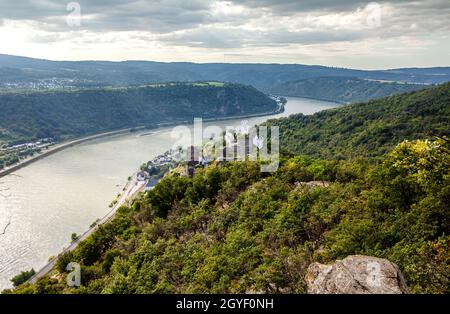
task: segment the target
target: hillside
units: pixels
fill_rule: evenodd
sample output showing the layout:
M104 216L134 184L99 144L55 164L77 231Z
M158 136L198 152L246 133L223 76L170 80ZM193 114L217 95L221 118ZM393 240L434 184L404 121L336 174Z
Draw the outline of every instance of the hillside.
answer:
M389 82L371 80L346 77L322 77L290 82L279 84L269 89L271 93L279 95L304 97L344 103L362 102L393 95L403 93L414 91L426 88L426 85Z
M125 294L160 293L306 293L305 272L312 262L326 263L355 254L385 258L399 265L408 285L409 291L415 293L449 293L450 209L448 204L450 179L450 159L448 142L442 141L432 142L419 141L401 144L384 157L382 164L374 165L362 159L351 161L323 161L297 157L284 160L279 170L272 174L262 174L258 164L249 162L233 162L223 165L213 164L203 170L199 169L193 179L173 174L166 177L154 188L138 199L129 207L121 207L113 220L100 228L72 252L64 253L59 259L53 272L31 285L26 283L7 293L102 293ZM81 264L81 286L72 288L66 285L66 266L70 261Z
M450 134L450 82L436 87L414 92L371 101L364 103L358 103L320 112L310 116L299 114L277 120L269 120L268 125L278 125L280 129L280 148L285 154L313 156L319 158L339 159L362 156L381 156L405 139L411 140L429 137L433 135L441 136Z
M128 207L121 207L114 220L101 227L72 252L61 255L53 273L40 279L33 285L25 283L9 293L306 293L305 272L312 262L327 263L356 254L385 258L397 264L404 274L410 293L449 293L450 229L449 187L450 183L450 140L427 135L428 131L441 134L449 134L448 109L450 90L448 84L430 89L327 111L308 117L300 115L270 122L281 125L282 146L291 153L325 157L293 156L282 158L280 167L275 173L261 173L259 164L252 162L215 163L203 169L199 168L192 179L174 172L165 177L155 188L143 194ZM67 263L76 261L81 264L82 284L80 288L70 288L65 283ZM357 157L339 161L335 157L352 155ZM378 155L378 160L363 157ZM402 137L413 140L404 142Z
M160 82L183 81L219 81L251 85L263 91L267 92L274 86L282 83L321 77L351 77L365 79L395 81L429 84L441 83L450 81L450 67L406 69L378 70L371 71L311 65L293 64L255 64L209 63L202 64L183 62L163 63L165 62L137 61L110 62L106 61L53 61L0 54L0 88L69 88L86 87L139 85Z
M211 83L172 83L138 87L116 88L84 89L69 91L60 90L32 92L28 91L0 93L0 109L2 113L0 117L0 142L18 142L26 140L50 137L59 138L69 138L98 132L144 125L151 126L159 123L191 120L195 117L214 118L269 112L273 111L278 107L274 101L252 87L233 84Z

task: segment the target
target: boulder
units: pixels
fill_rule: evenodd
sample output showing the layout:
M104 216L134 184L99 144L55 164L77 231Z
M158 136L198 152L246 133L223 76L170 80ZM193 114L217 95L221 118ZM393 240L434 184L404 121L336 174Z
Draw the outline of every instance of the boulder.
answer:
M408 292L405 280L398 266L395 264L385 259L368 256L356 255L351 255L342 260L337 260L335 263L328 265L317 263L312 263L309 267L305 278L308 286L308 293L315 294L403 294Z

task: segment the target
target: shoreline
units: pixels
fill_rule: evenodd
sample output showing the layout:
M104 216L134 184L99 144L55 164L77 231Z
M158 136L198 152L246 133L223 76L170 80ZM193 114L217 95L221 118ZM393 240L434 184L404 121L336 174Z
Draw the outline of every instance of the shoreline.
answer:
M118 199L117 203L102 217L97 220L94 225L91 225L87 230L80 234L76 240L72 242L55 256L53 257L30 278L26 281L33 284L37 282L38 279L46 275L52 271L57 261L62 254L75 250L79 244L87 238L101 226L113 219L118 209L123 205L131 201L142 191L145 186L145 181L137 181L136 176L137 172L132 174L132 179L125 184L123 191Z
M137 130L144 129L144 127L137 127L133 128L130 128L100 133L72 140L58 144L39 154L16 164L0 171L0 178L12 173L33 163L46 157L73 146L97 139L117 135L124 134L133 130Z
M340 105L345 105L350 104L350 103L337 100L332 100L324 98L315 98L306 96L294 95L279 95L279 96L287 98L287 97L302 98L312 100L317 100L322 102L335 103L339 104ZM355 103L357 103L356 101Z
M117 202L103 217L98 219L95 225L91 226L66 247L53 257L30 278L26 281L33 284L39 279L52 272L58 259L63 254L75 250L79 244L93 233L97 228L113 219L118 209L123 205L133 200L144 188L146 185L136 179L137 171L131 175L132 179L126 183L120 196ZM73 146L96 139L123 134L134 131L149 129L149 130L163 127L167 127L184 123L192 123L187 121L178 121L176 122L162 123L153 128L143 126L118 130L92 135L65 143L60 144L53 148L46 151L46 152L0 172L0 177L4 176L46 157ZM218 118L206 118L202 120L206 122L230 120L266 116L275 115L284 112L284 105L279 104L276 110L269 112L246 115Z
M102 138L134 132L135 131L156 129L162 127L168 127L183 124L192 124L192 121L186 121L181 121L161 123L157 124L155 127L145 126L140 126L99 133L57 144L53 147L37 155L27 159L12 166L6 168L0 171L0 178L8 175L44 158L52 155L65 149L90 141ZM259 113L245 115L216 118L204 118L203 122L223 121L237 119L249 118L274 115L284 112L284 106L279 106L277 109L271 112Z

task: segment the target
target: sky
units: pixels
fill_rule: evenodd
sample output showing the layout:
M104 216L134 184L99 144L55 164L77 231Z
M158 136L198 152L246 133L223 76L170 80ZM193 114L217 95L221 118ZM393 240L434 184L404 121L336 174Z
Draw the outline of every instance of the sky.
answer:
M0 53L55 60L135 60L245 63L286 63L313 64L364 69L382 69L404 67L450 66L450 0L392 1L373 2L354 0L232 0L228 1L204 0L86 0L75 2L60 0L0 0Z

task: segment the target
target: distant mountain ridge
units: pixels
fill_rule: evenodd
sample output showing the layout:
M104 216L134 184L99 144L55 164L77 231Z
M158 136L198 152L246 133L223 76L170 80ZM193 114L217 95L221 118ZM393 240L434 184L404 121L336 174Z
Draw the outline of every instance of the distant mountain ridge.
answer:
M272 86L288 82L320 77L353 77L363 79L383 80L427 84L434 84L450 81L450 67L393 69L371 71L329 67L314 65L288 64L253 64L199 63L177 62L170 63L147 61L125 61L121 62L99 61L53 61L6 55L0 55L0 88L43 88L117 86L138 85L158 82L181 81L200 81L211 80L251 85L267 93Z
M270 92L278 95L304 97L344 103L362 102L393 95L403 93L419 90L430 86L430 85L402 83L378 81L366 79L361 79L353 77L322 77L296 81L286 82L270 88Z

